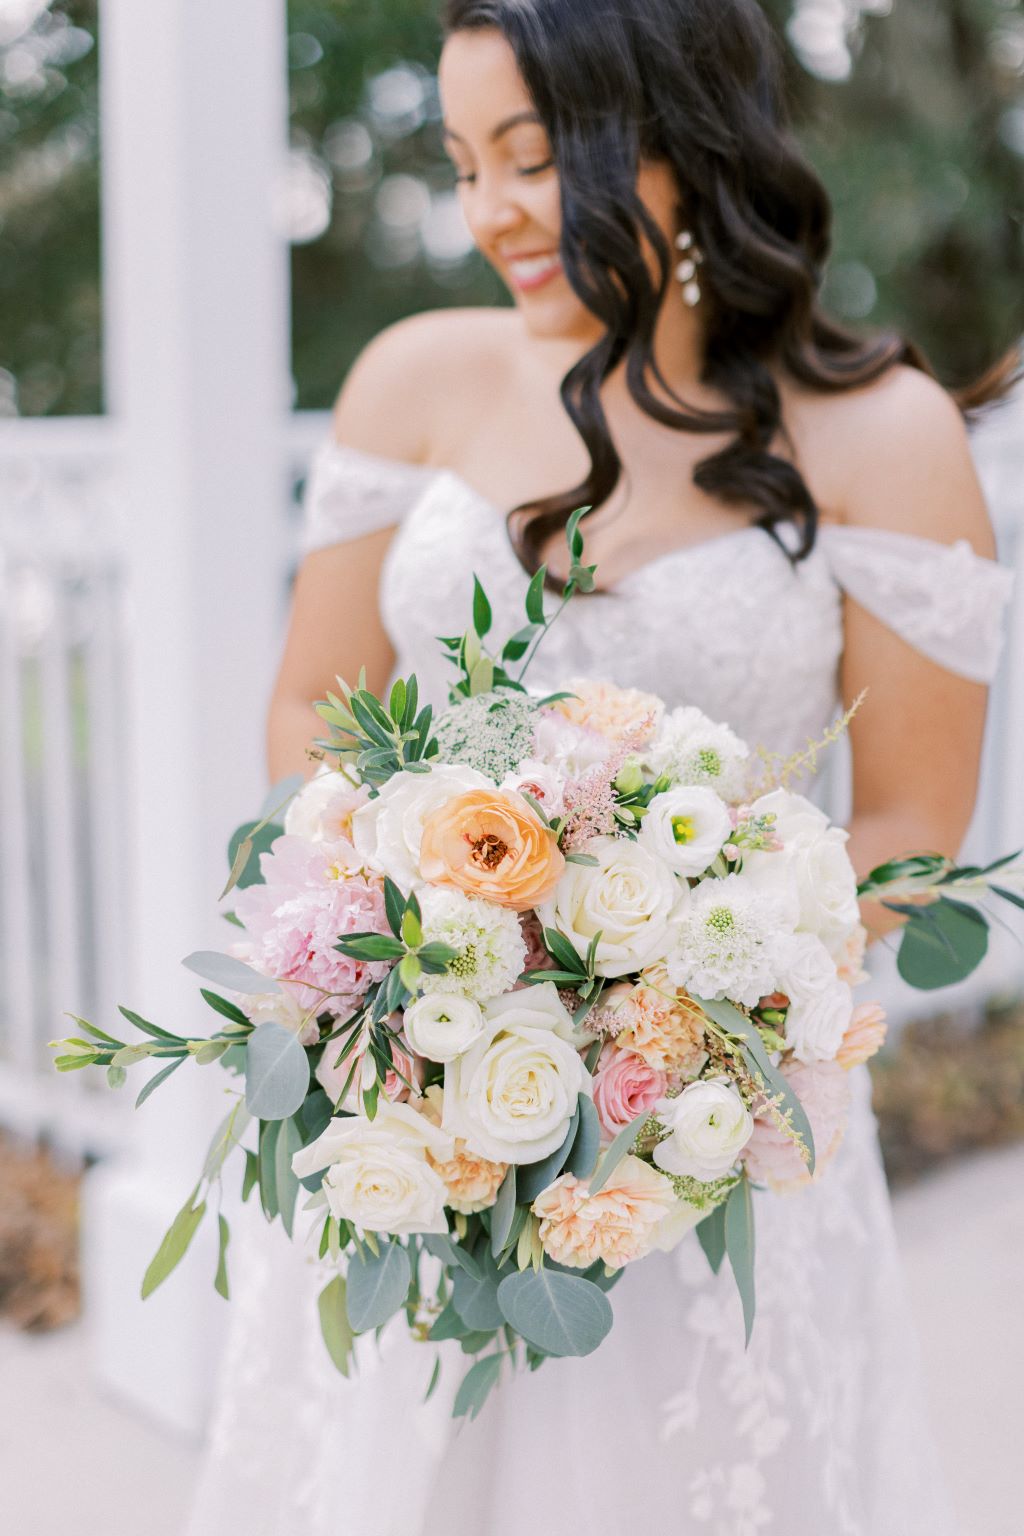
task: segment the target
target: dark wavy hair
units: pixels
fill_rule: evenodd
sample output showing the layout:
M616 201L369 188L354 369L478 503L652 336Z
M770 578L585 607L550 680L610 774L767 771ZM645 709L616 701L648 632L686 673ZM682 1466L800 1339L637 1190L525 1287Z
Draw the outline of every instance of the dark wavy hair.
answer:
M577 506L600 507L616 487L623 469L600 400L601 383L624 358L629 394L651 418L681 431L732 434L725 447L698 461L693 483L725 503L757 508L756 522L777 538L776 525L793 520L801 533L796 560L813 548L819 512L798 468L769 447L785 426L772 366L823 392L866 385L900 362L933 373L921 350L897 334L859 337L825 314L817 298L830 245L831 207L827 192L788 132L781 48L757 0L444 0L444 34L497 27L510 44L531 98L548 132L559 177L562 209L561 257L568 282L606 328L601 340L572 366L561 382L561 399L591 458L583 483L509 512L509 532L521 563L532 573L541 564L541 550ZM681 218L706 257L700 273L704 351L702 380L724 394L732 409L711 412L688 405L666 384L652 353L655 320L673 273L673 252L637 193L639 159L667 161L681 189ZM1012 352L975 384L953 396L966 414L1007 392L1016 360ZM641 240L657 255L658 281L653 282ZM652 392L653 379L674 404Z

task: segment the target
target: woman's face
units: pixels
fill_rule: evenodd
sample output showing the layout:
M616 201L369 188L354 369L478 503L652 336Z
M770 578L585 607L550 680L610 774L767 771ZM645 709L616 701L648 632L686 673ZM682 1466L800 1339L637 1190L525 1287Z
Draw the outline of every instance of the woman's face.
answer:
M548 136L532 104L510 45L497 28L455 32L445 43L438 70L446 147L455 167L462 208L475 243L508 286L530 331L549 337L592 337L601 325L568 285L559 257L561 218L559 183Z

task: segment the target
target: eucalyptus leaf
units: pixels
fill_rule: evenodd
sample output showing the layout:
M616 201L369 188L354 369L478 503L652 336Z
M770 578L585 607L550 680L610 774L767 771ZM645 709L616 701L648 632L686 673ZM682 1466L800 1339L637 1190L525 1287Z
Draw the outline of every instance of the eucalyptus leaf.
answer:
M184 1256L201 1222L206 1209L205 1201L193 1205L198 1189L197 1185L177 1215L162 1240L144 1275L141 1292L144 1301L169 1276Z
M580 1118L579 1101L570 1120L565 1138L555 1152L539 1162L519 1165L517 1174L518 1200L529 1207L543 1190L547 1188L562 1171L575 1140Z
M717 1206L696 1225L696 1233L713 1273L718 1273L725 1255L725 1206L723 1202Z
M227 1250L230 1238L230 1230L228 1222L222 1214L218 1214L218 1258L214 1284L215 1291L225 1299L229 1300L229 1286L226 1260Z
M507 1173L499 1189L491 1214L491 1253L497 1259L508 1242L516 1211L516 1168L514 1164L509 1166Z
M406 1249L396 1240L381 1243L378 1255L354 1253L349 1264L347 1280L347 1298L348 1318L355 1332L362 1333L382 1326L397 1312L404 1302L411 1279L411 1266Z
M632 1151L641 1127L648 1117L648 1111L643 1111L628 1125L618 1132L601 1158L596 1172L590 1181L589 1192L592 1195L600 1191L623 1158Z
M241 1196L243 1204L247 1202L259 1176L259 1161L255 1153L248 1149L244 1149L245 1153L245 1169L243 1177Z
M584 1356L596 1350L611 1328L613 1319L611 1305L601 1289L580 1276L565 1274L545 1266L535 1272L531 1268L502 1280L498 1293L499 1305L508 1323L528 1342L553 1356Z
M278 1214L278 1207L276 1195L276 1170L275 1155L277 1138L283 1121L269 1121L261 1124L258 1141L258 1162L260 1197L264 1213L268 1220L273 1220Z
M229 882L224 893L233 888L244 888L264 881L259 864L262 853L269 852L273 844L284 832L283 824L275 822L248 822L239 827L233 834L228 846L228 859L230 870Z
M436 1319L429 1330L429 1337L431 1341L461 1340L472 1332L449 1301Z
M248 965L234 957L212 951L196 951L184 958L182 964L205 979L232 991L250 995L277 993L281 988L275 979L262 975Z
M932 990L961 981L977 967L987 952L988 942L987 922L982 914L962 903L941 898L927 906L914 909L904 929L897 960L899 973L908 984L920 990Z
M284 1120L297 1111L306 1097L310 1079L309 1059L296 1034L275 1021L268 1020L257 1027L249 1038L247 1047L246 1104L252 1115L262 1120Z
M600 1148L601 1131L597 1112L591 1097L584 1093L579 1093L577 1109L579 1117L577 1131L565 1166L567 1171L582 1179L587 1179L593 1174Z
M471 1421L479 1415L490 1392L499 1379L502 1359L502 1354L491 1354L476 1362L470 1369L458 1388L453 1407L453 1417L468 1417Z
M484 1331L500 1327L505 1319L497 1298L497 1294L501 1276L490 1253L485 1249L481 1257L478 1277L474 1277L464 1270L458 1269L452 1277L452 1304L469 1329Z
M354 1341L354 1337L347 1310L345 1277L338 1275L333 1278L320 1293L318 1300L318 1309L322 1335L331 1360L344 1377L349 1375Z
M420 1238L423 1248L450 1268L455 1267L463 1269L472 1277L479 1278L481 1273L480 1266L474 1257L461 1245L445 1234L425 1234Z
M280 1129L275 1142L275 1192L282 1222L289 1237L293 1234L294 1211L300 1183L292 1170L292 1157L304 1144L296 1119L292 1117L280 1122Z
M752 1196L748 1179L744 1175L731 1190L724 1206L724 1229L725 1247L741 1299L745 1330L745 1342L749 1344L755 1316L755 1233Z

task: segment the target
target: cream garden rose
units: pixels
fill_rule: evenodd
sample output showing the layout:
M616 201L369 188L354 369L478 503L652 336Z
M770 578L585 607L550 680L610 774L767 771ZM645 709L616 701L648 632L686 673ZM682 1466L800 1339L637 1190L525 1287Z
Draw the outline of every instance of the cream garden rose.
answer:
M597 860L596 865L569 863L551 898L537 908L543 924L561 932L583 957L596 933L602 934L595 952L595 972L604 977L616 977L637 971L664 954L669 927L686 895L686 888L680 884L665 863L634 840L603 835L589 840L584 852Z
M422 882L419 860L425 819L454 797L471 790L493 788L492 782L475 769L451 764L433 764L428 773L399 772L383 785L378 795L356 811L352 819L352 840L359 854L376 868L386 874L407 892Z
M573 1022L550 982L494 998L483 1009L488 1024L484 1035L462 1055L446 1064L444 1083L444 1127L451 1135L461 1138L475 1155L497 1162L534 1163L554 1152L563 1143L581 1091L592 1097L592 1081L577 1050L569 1042Z
M366 1230L401 1235L417 1232L442 1233L449 1230L445 1213L446 1185L428 1159L428 1152L441 1163L454 1156L454 1138L407 1105L380 1099L372 1122L361 1115L333 1119L319 1137L292 1157L292 1170L300 1180L324 1169L323 1187L331 1214Z
M833 825L807 798L779 788L752 802L751 813L759 816L771 811L776 817L775 830L783 845L782 852L751 851L744 856L743 874L763 889L794 895L798 905L797 930L818 936L834 957L842 956L859 921L856 876L846 850L847 831Z
M671 1135L654 1147L653 1157L656 1164L667 1172L708 1182L722 1177L732 1169L753 1131L753 1119L736 1088L725 1079L708 1079L690 1083L676 1098L664 1098L655 1107L655 1112Z
M288 805L283 822L285 832L316 843L331 842L352 837L352 819L356 811L368 801L369 789L355 781L346 770L322 767L298 792Z

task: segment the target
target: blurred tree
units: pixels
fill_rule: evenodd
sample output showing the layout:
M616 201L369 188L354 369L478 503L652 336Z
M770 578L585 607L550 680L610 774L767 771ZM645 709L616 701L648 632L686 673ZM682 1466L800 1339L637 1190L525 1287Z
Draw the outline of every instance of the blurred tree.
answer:
M825 295L834 312L856 324L896 326L919 341L951 384L974 374L1024 331L1024 21L1019 0L761 0L786 40L798 132L836 202L836 240ZM293 351L297 406L327 406L350 362L372 333L407 312L437 305L508 302L505 290L468 244L440 143L434 67L438 42L435 0L289 0L289 45L292 133L286 210L293 247ZM0 411L37 414L101 410L96 77L96 0L4 0L0 13Z

